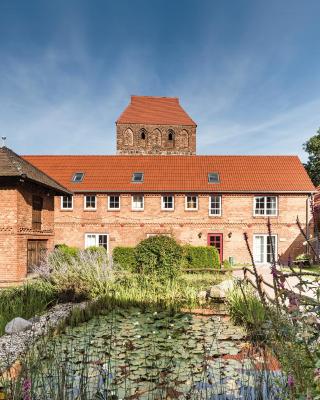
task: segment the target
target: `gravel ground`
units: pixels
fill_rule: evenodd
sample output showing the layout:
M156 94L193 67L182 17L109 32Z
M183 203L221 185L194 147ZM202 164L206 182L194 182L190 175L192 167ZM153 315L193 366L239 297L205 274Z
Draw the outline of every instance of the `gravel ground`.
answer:
M76 307L85 308L88 302L84 302L76 304L72 303L59 304L51 308L47 313L42 315L38 318L35 318L35 322L32 322L32 329L10 335L6 334L0 337L0 371L6 370L8 368L24 353L35 343L38 338L48 333L49 329L56 327L56 326L70 315L72 309Z

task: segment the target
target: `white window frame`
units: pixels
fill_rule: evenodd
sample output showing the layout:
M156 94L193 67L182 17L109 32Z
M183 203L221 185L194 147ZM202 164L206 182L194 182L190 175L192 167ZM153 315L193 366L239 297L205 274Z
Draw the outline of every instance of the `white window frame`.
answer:
M90 243L90 246L87 242L89 236L95 236L95 238L96 244L93 246L99 246L99 236L107 236L107 253L109 253L109 234L107 233L94 233L88 232L90 233L85 233L85 243L84 245L85 249L92 246ZM103 247L102 245L101 247Z
M60 206L61 210L67 210L72 211L73 209L73 197L71 194L71 207L63 207L63 198L65 197L69 197L67 196L61 196L61 202Z
M195 194L188 194L190 195L185 195L185 211L198 211L199 203L199 196ZM196 199L196 207L194 208L188 208L188 197L195 197Z
M222 195L216 194L213 194L209 195L209 216L212 217L220 217L222 214ZM220 198L219 199L219 213L212 213L211 203L211 199L214 197Z
M167 195L162 195L161 198L161 210L164 211L174 211L175 207L175 199L174 195L170 194L165 194ZM165 207L165 203L164 198L167 197L172 197L172 208L167 208Z
M120 210L121 206L121 196L119 195L108 195L108 204L107 206L108 210L113 211L115 211ZM117 208L112 207L111 209L110 205L110 197L119 197L119 207Z
M278 211L279 213L278 206L278 196L269 195L265 196L261 195L262 196L256 195L253 200L253 216L258 217L274 217L278 216ZM276 202L275 214L269 214L268 215L266 206L267 202L267 198L275 198ZM256 213L257 208L256 207L256 200L260 198L263 198L264 200L264 207L263 212L262 214L258 213Z
M132 210L133 211L143 211L144 209L144 195L142 194L135 194L131 196ZM138 208L134 206L134 197L141 197L142 199L142 207Z
M255 264L260 265L267 265L272 263L272 258L271 261L267 261L267 239L269 236L269 234L254 234L253 237L252 247L253 249L253 256ZM255 243L255 239L258 237L262 237L264 238L264 242L263 246L264 246L263 252L264 258L262 261L257 261L257 248ZM278 255L278 236L279 235L275 234L270 235L275 238L274 243L274 249L275 261L277 261ZM260 253L259 256L261 255Z
M97 209L97 197L96 195L92 195L88 194L89 195L84 195L84 209L88 211L96 211ZM89 197L94 197L95 199L95 207L87 207L86 204L86 198Z

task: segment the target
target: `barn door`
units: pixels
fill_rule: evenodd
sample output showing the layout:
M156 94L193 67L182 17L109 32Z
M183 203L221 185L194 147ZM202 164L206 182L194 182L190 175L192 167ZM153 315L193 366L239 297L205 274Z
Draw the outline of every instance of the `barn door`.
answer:
M223 234L219 233L209 233L208 236L208 245L210 246L214 246L218 250L220 258L220 261L222 264L223 260Z
M27 253L27 262L28 272L31 272L33 266L39 266L41 262L44 258L46 254L47 250L47 240L28 240Z

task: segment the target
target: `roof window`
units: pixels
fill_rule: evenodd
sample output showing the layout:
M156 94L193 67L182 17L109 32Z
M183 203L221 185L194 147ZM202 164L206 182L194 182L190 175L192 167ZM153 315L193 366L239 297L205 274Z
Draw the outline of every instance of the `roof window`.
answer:
M132 178L132 182L136 183L143 182L144 178L144 174L141 172L135 172L134 174L133 172Z
M208 182L211 183L220 183L219 173L215 172L211 172L209 173L208 174Z
M84 173L82 172L78 172L74 173L74 174L72 178L72 182L77 183L82 182L84 177Z

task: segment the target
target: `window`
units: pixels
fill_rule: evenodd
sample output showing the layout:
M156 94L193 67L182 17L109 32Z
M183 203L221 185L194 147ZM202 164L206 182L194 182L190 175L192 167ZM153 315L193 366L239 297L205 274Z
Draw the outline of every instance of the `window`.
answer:
M41 217L43 206L43 201L42 197L38 196L32 196L32 229L37 230L41 230Z
M142 195L133 195L132 198L132 210L143 210L144 208L144 196Z
M72 210L73 208L73 196L69 195L65 196L62 196L61 199L61 209L68 210Z
M188 210L198 210L198 196L196 195L188 195L186 196L185 197L185 209Z
M141 172L135 172L134 174L133 172L132 178L132 182L136 183L143 182L144 178L144 174Z
M108 197L108 209L111 210L119 210L120 208L120 196L118 195L112 195Z
M93 246L99 246L104 247L108 252L108 234L104 234L88 233L89 234L85 234L85 248L87 248Z
M140 136L141 140L145 140L146 138L146 133L147 133L145 129L143 127L140 131Z
M84 206L85 210L96 210L96 196L94 195L87 195L85 196L84 197Z
M164 195L166 196L162 196L162 200L161 205L162 210L174 210L174 196L172 195Z
M77 172L73 175L72 182L77 183L82 182L84 177L84 173L82 172Z
M168 132L168 141L173 141L174 137L174 131L171 129L169 129Z
M258 196L254 198L254 215L257 216L276 216L277 214L277 197L275 196Z
M220 181L219 174L216 172L212 172L208 174L208 182L211 183L220 183Z
M209 215L216 216L221 216L222 210L221 203L222 203L220 195L211 195L209 198Z
M265 264L273 262L273 251L276 259L277 259L277 236L273 235L269 236L268 234L258 234L253 236L253 254L255 263L260 264Z

